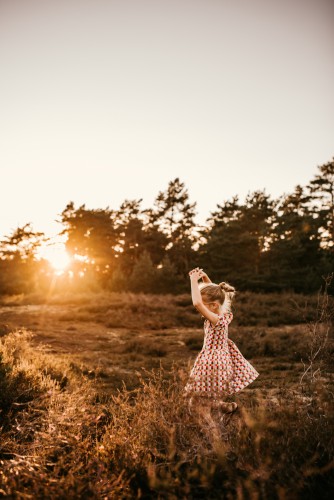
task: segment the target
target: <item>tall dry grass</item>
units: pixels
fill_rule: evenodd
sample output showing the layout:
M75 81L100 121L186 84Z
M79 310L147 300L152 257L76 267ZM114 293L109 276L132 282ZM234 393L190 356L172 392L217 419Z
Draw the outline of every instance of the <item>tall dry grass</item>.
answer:
M161 499L224 498L228 499L331 498L334 491L334 415L333 382L331 376L316 380L316 389L307 395L302 387L298 390L283 389L275 402L250 393L242 396L239 410L233 415L221 415L213 410L209 416L190 409L183 396L186 373L175 365L167 375L162 368L146 373L137 389L129 391L125 387L113 396L98 393L93 383L71 368L70 363L32 347L28 332L20 331L4 337L0 345L1 421L1 456L0 495L9 498L63 499L86 498L107 499L157 498Z
M324 377L329 370L333 369L334 339L334 304L332 298L327 293L334 277L334 273L325 279L324 293L318 295L318 300L316 314L312 321L307 321L307 345L306 343L307 354L303 362L304 368L300 381L301 384L307 384L312 387L320 380Z

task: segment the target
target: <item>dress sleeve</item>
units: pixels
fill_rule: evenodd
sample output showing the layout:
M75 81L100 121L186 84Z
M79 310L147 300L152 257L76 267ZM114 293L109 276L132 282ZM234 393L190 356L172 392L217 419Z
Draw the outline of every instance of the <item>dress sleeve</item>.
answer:
M233 315L231 307L231 299L230 295L226 292L225 299L222 309L222 313L220 314L218 318L218 322L216 323L215 328L220 328L220 329L225 327L232 321L233 317Z
M223 313L218 316L218 320L215 326L214 325L214 329L222 329L226 327L232 320L233 319L233 315L232 311Z

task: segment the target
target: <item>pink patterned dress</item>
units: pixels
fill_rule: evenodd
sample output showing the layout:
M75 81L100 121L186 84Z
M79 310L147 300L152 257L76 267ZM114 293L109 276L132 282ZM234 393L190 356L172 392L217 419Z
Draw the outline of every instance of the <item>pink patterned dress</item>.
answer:
M190 374L189 380L184 391L201 396L216 397L222 397L236 393L243 389L255 380L259 374L256 370L243 356L233 341L228 338L228 325L232 320L233 314L229 308L223 314L219 315L217 324L214 327L207 318L204 322L204 342L203 347L196 359Z

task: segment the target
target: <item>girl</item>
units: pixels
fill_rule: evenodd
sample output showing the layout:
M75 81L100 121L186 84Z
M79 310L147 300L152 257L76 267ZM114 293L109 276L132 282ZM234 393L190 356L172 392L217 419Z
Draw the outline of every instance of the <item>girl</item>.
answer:
M202 269L196 268L189 272L193 305L204 316L204 342L203 347L196 359L190 374L189 381L185 388L186 394L196 397L200 396L213 407L217 407L226 412L234 412L237 408L237 403L225 403L222 398L236 393L254 381L260 375L255 369L243 356L233 341L228 338L228 325L232 319L231 302L235 292L234 288L224 282L217 284L212 283L208 276ZM203 282L199 284L198 280L202 278ZM192 396L189 402L193 402Z

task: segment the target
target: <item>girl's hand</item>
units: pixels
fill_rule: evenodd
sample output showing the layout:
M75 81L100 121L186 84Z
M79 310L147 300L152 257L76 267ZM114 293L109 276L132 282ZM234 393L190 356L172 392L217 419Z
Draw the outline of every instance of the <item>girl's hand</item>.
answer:
M202 276L201 276L203 280L203 282L208 283L212 282L211 281L207 274L202 270Z
M198 267L189 272L190 279L198 281L201 277L202 279L203 274L205 274L202 269L201 269Z

